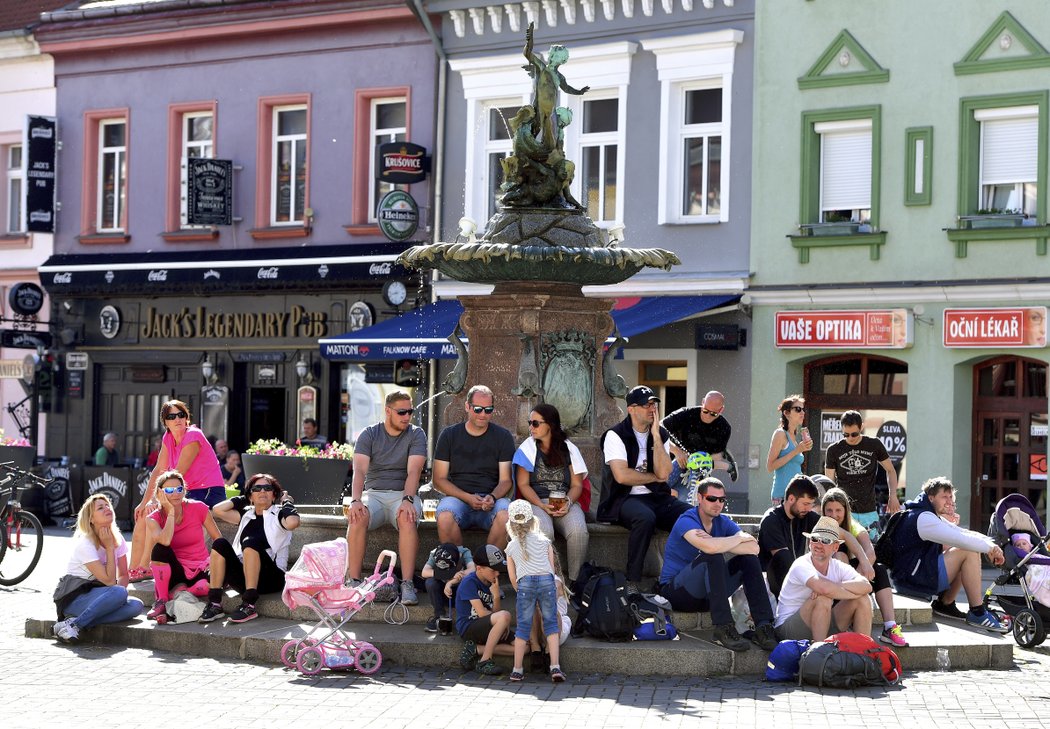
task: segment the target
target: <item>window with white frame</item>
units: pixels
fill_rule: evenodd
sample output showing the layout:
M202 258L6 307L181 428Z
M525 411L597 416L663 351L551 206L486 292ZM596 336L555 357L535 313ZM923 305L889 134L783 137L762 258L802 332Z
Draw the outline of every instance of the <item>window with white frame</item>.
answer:
M273 142L271 188L271 225L304 223L307 175L306 162L307 136L307 107L303 105L273 108Z
M820 222L869 222L871 213L872 155L872 119L852 120L819 122L814 125L814 130L820 137Z
M22 169L22 144L13 144L4 148L4 157L6 161L6 231L10 233L19 233L24 231L23 203L24 191L24 173Z
M98 129L99 137L98 152L99 156L98 173L97 227L99 231L115 231L122 230L126 198L126 161L127 155L126 132L127 127L125 119L107 119L99 122Z
M597 223L619 220L619 212L617 204L618 177L621 141L620 105L618 96L614 94L603 98L585 98L582 102L582 117L580 124L577 175L580 182L581 194L579 201L586 209L588 216Z
M406 141L407 125L407 104L405 98L379 98L371 100L370 121L370 137L372 141L369 165L369 179L373 181L369 203L369 222L376 222L376 209L383 196L395 189L408 189L407 185L396 185L376 179L376 152L379 145L387 143Z
M486 197L487 203L484 213L487 219L496 213L499 199L502 194L501 186L504 180L502 161L512 153L512 137L509 124L521 105L503 102L494 102L484 105L484 128L485 188L488 192Z
M646 40L642 41L643 49L655 53L661 88L659 208L657 221L661 224L717 223L728 221L731 135L732 83L736 46L743 41L743 32L738 30L722 30L713 32Z
M979 188L980 212L1021 213L1034 217L1037 211L1039 119L1037 106L979 109L974 111L974 118L980 125L980 159Z
M181 146L181 195L180 223L182 227L189 227L187 223L188 184L187 163L188 159L205 159L214 157L214 115L208 111L184 113L182 117ZM196 227L209 227L207 226L192 226Z

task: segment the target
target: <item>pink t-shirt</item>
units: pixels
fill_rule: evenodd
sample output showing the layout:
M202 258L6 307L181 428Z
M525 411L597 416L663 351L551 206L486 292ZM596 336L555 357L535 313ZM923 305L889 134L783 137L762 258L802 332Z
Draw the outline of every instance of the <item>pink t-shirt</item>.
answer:
M191 443L199 443L200 447L197 455L186 472L183 473L187 486L191 490L220 486L224 484L217 458L213 449L200 429L196 426L190 425L187 430L180 444L176 445L170 431L163 435L163 446L168 454L169 468L176 469L183 449Z
M203 525L210 510L205 503L186 498L183 502L183 517L181 522L175 524L170 546L179 562L188 576L208 568L210 552L205 543ZM162 508L149 515L154 520L164 529L167 519L167 514Z

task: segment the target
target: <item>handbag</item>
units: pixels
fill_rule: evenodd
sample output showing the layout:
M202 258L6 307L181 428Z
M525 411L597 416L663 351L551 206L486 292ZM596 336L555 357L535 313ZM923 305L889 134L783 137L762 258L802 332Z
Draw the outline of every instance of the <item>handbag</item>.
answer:
M93 578L85 578L67 574L61 577L53 594L53 598L60 621L65 619L65 609L76 597L87 592L96 587L104 587L102 583Z

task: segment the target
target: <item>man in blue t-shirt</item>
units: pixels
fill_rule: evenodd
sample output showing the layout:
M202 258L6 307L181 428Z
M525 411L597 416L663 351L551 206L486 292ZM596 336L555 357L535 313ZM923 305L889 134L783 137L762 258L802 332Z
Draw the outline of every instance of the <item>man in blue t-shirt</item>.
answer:
M732 519L721 513L725 503L725 487L719 479L708 476L697 485L698 505L680 516L668 537L660 579L659 593L669 601L675 610L694 612L710 611L714 625L714 642L734 651L746 651L749 647L748 640L741 637L735 628L728 599L742 583L756 628L751 640L764 650L772 650L778 643L772 626L773 614L758 558L758 544L755 538L742 530Z
M460 657L460 665L465 670L475 669L483 675L499 675L504 671L493 659L493 655L513 655L513 637L511 613L500 609L499 580L498 570L507 568L503 551L494 545L488 544L474 555L475 571L467 574L460 583L456 591L456 630L465 641Z

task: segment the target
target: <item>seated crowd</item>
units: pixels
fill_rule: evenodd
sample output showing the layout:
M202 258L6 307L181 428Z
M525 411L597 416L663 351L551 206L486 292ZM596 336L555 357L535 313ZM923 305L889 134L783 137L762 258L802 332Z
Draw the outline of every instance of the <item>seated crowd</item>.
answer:
M895 535L893 568L877 562L869 533L851 514L852 496L823 476L795 475L762 519L756 539L725 514L726 487L717 477L675 478L698 442L735 481L735 466L726 446L731 430L723 416L725 397L708 392L702 407L682 409L660 421L658 396L641 385L626 394L627 416L601 437L605 466L598 518L627 528L626 579L642 590L644 559L657 528L668 533L661 572L651 588L680 612L711 612L715 643L736 652L753 644L770 651L781 639L822 639L841 630L872 634L873 598L884 617L879 639L896 647L908 646L902 629L894 620L893 592L931 599L934 613L1000 633L1004 629L982 605L980 554L1001 565L1004 553L989 537L958 527L952 483L942 477L926 481L918 498L903 505L904 516ZM436 509L437 540L419 575L432 605L426 631L457 632L463 639L461 667L492 675L503 673L494 656L512 656L511 681L523 680L525 652L554 683L565 680L558 654L570 631L567 596L587 556L590 489L582 454L565 436L556 407L539 403L529 415L529 437L516 449L510 432L492 421L494 393L480 384L466 393L463 422L442 430L434 451L433 486L444 495ZM200 438L184 403L169 400L160 409L166 442L139 509L135 538L149 554L138 562L152 573L156 595L148 618L166 623L169 603L180 590L206 600L198 621L206 623L225 617L220 598L229 587L241 595L241 604L227 618L234 623L255 619L258 595L283 591L293 532L301 521L291 499L274 476L259 473L246 480L241 495L218 501L207 486L216 455L199 447ZM410 421L414 411L409 393L396 389L386 397L384 420L363 430L356 442L346 538L348 546L346 585L360 585L368 531L388 524L397 531L400 578L391 597L411 606L418 603L415 571L422 506L417 496L426 459L426 433ZM68 642L95 624L126 620L140 613L142 602L128 596L130 552L113 521L113 509L104 495L95 494L80 509L72 559L55 595L59 618L53 633ZM755 629L740 636L730 605L741 587ZM486 546L474 551L462 546L464 528L486 531ZM515 615L502 607L504 571L517 595ZM564 575L553 542L556 532L566 540L569 571ZM215 520L238 526L233 540L222 538ZM954 607L960 590L966 593L968 613Z

